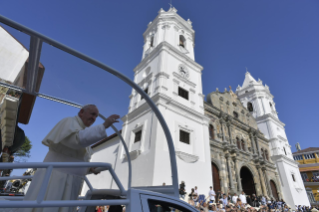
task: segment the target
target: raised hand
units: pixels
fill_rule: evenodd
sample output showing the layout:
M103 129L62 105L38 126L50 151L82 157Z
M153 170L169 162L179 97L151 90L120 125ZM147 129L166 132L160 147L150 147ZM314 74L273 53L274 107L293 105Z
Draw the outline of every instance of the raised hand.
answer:
M111 127L110 126L114 123L119 122L119 120L117 120L121 117L120 116L116 114L112 114L114 115L109 116L105 121L103 124L105 128Z

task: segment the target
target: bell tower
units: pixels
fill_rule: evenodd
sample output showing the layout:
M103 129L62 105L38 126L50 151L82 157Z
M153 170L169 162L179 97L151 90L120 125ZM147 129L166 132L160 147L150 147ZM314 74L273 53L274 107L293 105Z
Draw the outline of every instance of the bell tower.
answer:
M144 41L142 60L134 69L134 80L153 100L161 112L169 128L172 135L176 152L179 182L184 181L188 187L198 186L198 191L205 194L212 184L212 177L209 142L208 119L204 114L202 84L201 78L203 67L194 61L194 31L190 20L185 20L177 14L177 10L172 6L168 11L160 10L156 18L148 24L146 31L143 33ZM122 134L132 155L133 178L132 186L152 186L165 184L171 185L171 179L168 149L164 134L155 116L143 98L136 91L132 89L128 114L123 119L123 125ZM116 167L116 171L119 176L128 176L124 173L127 167L124 156L124 150L120 147ZM200 173L201 181L196 177Z
M256 81L247 70L242 87L238 85L236 93L242 103L256 120L259 129L269 141L269 147L272 161L276 164L283 191L284 199L289 205L310 205L307 196L304 185L299 172L298 163L294 161L291 150L291 146L288 141L285 131L285 124L279 120L278 113L275 107L274 96L271 94L268 86L263 84L261 80Z

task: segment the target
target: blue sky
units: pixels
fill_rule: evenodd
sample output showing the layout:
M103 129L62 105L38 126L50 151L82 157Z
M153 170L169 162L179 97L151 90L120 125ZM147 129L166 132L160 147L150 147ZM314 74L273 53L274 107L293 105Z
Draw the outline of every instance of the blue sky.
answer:
M319 75L319 27L319 1L315 0L302 1L298 0L227 0L223 1L207 0L196 1L186 0L173 0L173 4L183 18L192 20L195 33L195 60L204 67L203 74L203 93L207 95L217 87L222 90L230 85L234 88L243 83L246 67L255 78L259 78L269 86L274 99L280 120L286 124L286 134L294 152L296 141L304 148L317 145L317 122L319 111L316 107L319 103L316 87ZM113 67L133 79L133 68L141 62L143 41L142 33L146 30L147 24L155 18L160 8L169 9L169 0L83 1L42 1L36 0L0 1L0 14L29 27ZM45 44L43 47L41 61L46 68L41 92L81 103L96 103L104 115L115 113L125 115L128 110L129 97L131 90L129 86L107 73ZM33 144L30 161L42 161L48 150L40 142L54 125L64 117L76 115L77 109L41 99L37 99L29 125L21 125ZM28 47L28 36L10 29L9 31Z

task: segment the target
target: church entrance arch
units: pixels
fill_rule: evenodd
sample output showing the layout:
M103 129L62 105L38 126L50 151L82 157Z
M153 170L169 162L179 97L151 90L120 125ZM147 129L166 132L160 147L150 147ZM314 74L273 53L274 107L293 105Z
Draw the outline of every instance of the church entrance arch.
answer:
M278 194L277 188L275 182L272 180L270 180L270 184L272 192L273 197L277 199L278 200L279 199Z
M242 167L240 171L240 175L242 186L242 188L246 195L249 195L256 194L255 185L253 178L253 176L250 170L246 167Z
M213 184L213 188L215 192L220 191L221 191L220 178L219 174L219 170L217 166L213 163L212 164L212 172Z

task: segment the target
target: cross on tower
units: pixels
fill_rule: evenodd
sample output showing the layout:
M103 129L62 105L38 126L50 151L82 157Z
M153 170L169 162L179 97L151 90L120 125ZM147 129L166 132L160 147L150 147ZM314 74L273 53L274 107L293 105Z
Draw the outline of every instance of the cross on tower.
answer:
M169 4L171 9L173 7L172 2L172 0L170 0L170 3Z

